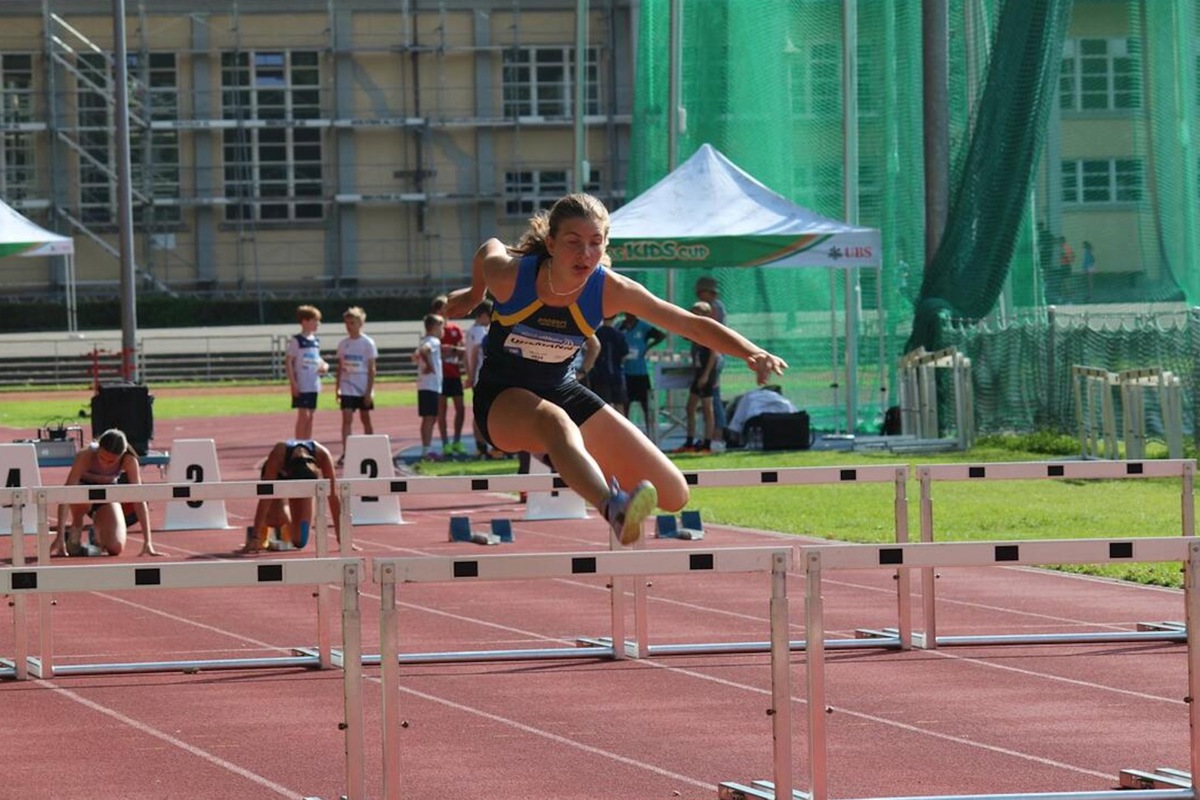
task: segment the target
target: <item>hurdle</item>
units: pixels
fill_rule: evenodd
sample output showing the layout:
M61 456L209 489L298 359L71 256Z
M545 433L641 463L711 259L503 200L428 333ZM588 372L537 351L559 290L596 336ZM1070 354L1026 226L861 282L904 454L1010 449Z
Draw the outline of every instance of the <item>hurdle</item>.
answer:
M312 558L304 559L159 563L153 566L125 563L92 565L86 568L41 565L0 568L0 592L18 597L33 595L48 598L57 593L129 590L156 590L254 587L335 583L342 589L342 648L348 656L343 675L344 718L336 723L344 730L346 755L347 797L353 800L365 798L363 767L363 720L360 659L354 656L361 655L361 620L359 608L359 584L365 565L361 559ZM186 665L207 669L230 666L228 662L158 662L157 669L178 669ZM143 671L152 664L131 664L125 671L118 665L106 665L106 672ZM280 665L275 659L244 659L239 666ZM57 674L81 673L93 670L59 667Z
M691 488L742 488L747 487L852 484L893 484L894 541L908 542L908 467L891 465L835 467L799 467L768 469L739 469L684 471L684 479ZM634 580L633 595L635 640L625 640L618 630L623 628L622 615L623 592L614 584L611 599L613 606L612 636L580 636L577 641L579 652L574 657L606 656L613 658L711 653L749 653L770 651L770 641L655 645L648 642L648 602L644 580ZM353 495L531 492L546 492L566 487L558 473L498 476L460 476L353 479L341 481L337 486L344 514ZM851 639L836 639L827 644L834 648L876 648L907 649L911 646L910 571L901 568L896 577L898 626L893 633L876 631ZM506 650L503 655L496 653L462 652L406 654L400 657L404 663L501 659L562 658L564 650ZM805 650L805 640L791 641L792 650ZM373 656L367 655L365 664L378 663ZM636 547L646 547L644 537Z
M397 598L398 585L430 583L474 584L503 580L535 580L605 576L611 580L629 576L768 572L772 575L769 608L770 636L771 707L768 713L772 726L774 779L777 785L792 786L790 646L788 625L787 572L791 562L792 547L749 547L704 550L682 549L655 551L642 550L486 555L471 557L442 557L438 556L374 559L374 577L381 590L380 635L382 654L382 701L383 799L394 800L401 797L399 750L401 725Z
M806 579L806 629L815 645L808 650L806 694L807 701L809 800L829 800L826 720L825 653L821 645L824 620L822 581L824 571L847 569L894 569L898 566L926 569L961 567L1016 566L1044 566L1050 564L1082 564L1113 561L1130 562L1186 561L1185 612L1190 629L1200 623L1200 542L1178 537L1163 538L917 543L898 545L833 545L818 547L798 547L798 559ZM1196 787L1189 779L1190 789L1089 791L939 796L939 800L994 798L1040 800L1130 800L1134 798L1153 798L1157 800L1196 800ZM1200 703L1188 703L1191 775L1200 773ZM1186 696L1195 697L1200 688L1200 641L1195 637L1187 637L1188 684ZM793 786L776 778L774 786Z
M1181 483L1181 537L1195 537L1194 487L1196 464L1193 460L1043 462L1009 462L978 464L923 465L917 468L920 490L920 542L934 542L934 534L932 494L934 481L974 481L1064 479L1108 480L1158 478L1179 478ZM924 631L914 634L914 643L929 650L941 645L1020 644L1133 641L1183 641L1187 633L1177 626L1165 625L1139 631L988 636L941 636L937 635L935 574L931 568L922 568L921 577Z
M1104 458L1116 460L1120 457L1117 438L1113 394L1113 388L1118 382L1117 375L1104 369L1077 365L1071 367L1073 395L1081 449L1081 458L1100 458L1102 449Z
M1170 371L1155 367L1149 368L1123 370L1116 375L1122 399L1122 416L1127 458L1145 458L1146 437L1146 391L1157 390L1164 435L1170 458L1175 459L1182 457L1182 392L1179 376Z
M50 566L49 507L63 504L80 503L182 500L249 499L275 498L280 499L315 497L315 546L317 559L327 556L325 513L329 488L325 480L307 481L274 481L168 484L109 485L103 486L79 485L46 487L30 490L37 507L38 520L37 560L39 565ZM52 610L53 598L49 592L38 594L38 657L24 657L25 653L18 653L17 667L26 662L35 677L48 678L60 674L87 674L184 669L233 669L260 666L303 666L326 669L334 665L330 634L331 610L330 582L317 582L317 646L295 648L292 656L266 659L218 659L203 661L157 662L141 664L103 663L57 667L54 663ZM24 558L24 536L13 536L14 565ZM26 614L23 605L15 616L14 624L26 628ZM349 557L348 542L344 541L342 556ZM236 564L240 562L224 560L213 563ZM86 571L102 565L87 565Z

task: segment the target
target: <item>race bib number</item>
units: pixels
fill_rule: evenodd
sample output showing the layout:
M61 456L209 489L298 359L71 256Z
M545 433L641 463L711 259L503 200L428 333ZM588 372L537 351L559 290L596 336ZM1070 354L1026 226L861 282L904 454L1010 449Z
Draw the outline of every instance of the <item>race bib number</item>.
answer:
M582 345L584 341L583 337L537 330L523 325L517 325L509 333L504 344L505 350L510 353L535 362L544 363L560 363L571 359Z

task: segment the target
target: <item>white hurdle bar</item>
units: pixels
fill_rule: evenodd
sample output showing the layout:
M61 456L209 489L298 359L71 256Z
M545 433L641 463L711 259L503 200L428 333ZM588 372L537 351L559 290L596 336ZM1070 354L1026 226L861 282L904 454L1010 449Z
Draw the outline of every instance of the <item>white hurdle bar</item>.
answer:
M1196 461L1184 459L1167 460L1119 461L1017 462L930 465L918 466L916 470L920 486L920 542L934 542L932 490L934 481L1063 480L1106 480L1164 478L1180 479L1181 485L1181 537L1195 537L1195 517L1194 490ZM937 636L935 575L932 568L926 567L921 571L923 630L914 637L919 646L930 649L943 645L1017 644L1132 641L1183 641L1186 634L1177 628L1110 633L1106 632L983 637L967 636Z
M896 542L908 542L907 466L900 465L873 465L863 466L684 471L684 479L690 487L713 488L890 483L894 486L894 526ZM486 492L546 492L567 487L558 473L504 476L462 476L347 479L337 485L344 517L350 505L350 498L357 495L473 493ZM623 629L623 591L615 582L612 588L613 617L611 637L579 637L577 658L604 655L614 658L688 654L768 652L771 642L687 643L654 646L648 642L648 608L644 581L635 579L633 592L636 641L624 641L624 648L613 645L624 638L618 631ZM837 648L875 648L908 649L911 645L911 598L909 570L896 571L898 627L894 633L873 631L865 638L831 640L826 646ZM564 654L561 649L507 651L506 655L479 652L409 654L401 658L407 663L527 658L561 658ZM807 646L804 640L791 641L792 650L804 650ZM345 517L341 523L344 536L349 527ZM370 655L365 664L377 663Z
M118 485L95 486L87 485L44 487L29 490L37 507L37 562L44 566L51 564L50 548L49 508L65 504L178 500L315 498L314 525L315 553L318 559L327 555L325 513L329 489L327 480L308 481L272 481ZM296 659L275 659L271 666L279 666L289 661L307 666L315 661L320 668L328 668L334 664L330 636L330 583L321 583L317 590L317 648L297 648ZM56 674L53 657L52 595L45 593L39 595L39 659L29 659L37 677L50 677ZM13 545L14 565L18 564L17 553L24 559L23 535L16 535L14 527ZM27 625L23 606L15 616L15 624L20 627ZM104 672L121 665L94 665L92 672ZM342 557L349 557L349 541L342 542ZM240 664L230 664L231 668L253 665L254 658ZM90 564L76 569L90 569L97 565ZM215 664L206 664L206 668L215 668Z
M344 695L344 719L338 722L345 732L347 797L353 800L365 799L363 771L363 737L362 682L361 657L361 620L359 606L359 584L366 567L361 559L328 558L244 561L170 562L147 565L132 563L97 564L85 567L31 565L0 568L0 593L18 597L34 594L45 597L58 593L152 589L157 590L210 588L233 588L337 583L342 590L342 647L348 656L343 673ZM104 672L180 669L191 667L206 669L254 666L279 666L288 659L233 659L221 661L194 661L104 665ZM58 674L100 671L82 666L56 668Z
M774 778L777 785L792 786L790 656L786 578L792 555L791 547L749 547L700 550L683 549L654 551L643 550L487 555L472 557L417 557L374 559L374 576L381 589L380 637L382 653L382 693L383 797L387 800L401 798L399 754L401 722L399 703L400 687L396 597L398 584L434 582L468 584L500 580L523 580L592 577L620 578L625 576L771 572L770 621L772 699L769 714L772 721Z
M798 558L806 576L806 630L814 645L807 652L807 686L810 786L810 800L828 800L825 671L825 658L822 643L824 625L821 584L823 570L911 567L932 568L1001 566L1042 566L1050 564L1084 564L1108 562L1159 562L1184 561L1187 565L1185 584L1185 612L1189 630L1200 630L1200 615L1200 541L1175 537L1116 539L917 543L902 545L835 545L798 548ZM1049 800L1129 800L1136 795L1157 800L1196 800L1195 783L1190 789L1132 791L1125 789L1106 791L971 795L929 797L920 800L950 800L966 798ZM1200 776L1200 704L1188 703L1191 775ZM1187 637L1188 697L1197 697L1200 690L1200 639ZM775 786L792 786L776 780Z

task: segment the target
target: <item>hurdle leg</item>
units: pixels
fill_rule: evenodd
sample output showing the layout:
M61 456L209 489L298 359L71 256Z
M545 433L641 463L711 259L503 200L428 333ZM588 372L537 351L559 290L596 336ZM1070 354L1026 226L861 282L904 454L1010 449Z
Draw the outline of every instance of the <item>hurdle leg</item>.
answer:
M1185 564L1184 586L1187 657L1188 669L1188 698L1192 700L1188 703L1190 768L1193 788L1200 775L1200 704L1194 701L1200 691L1200 620L1200 543L1192 541L1188 547L1188 558Z
M362 644L361 617L359 603L360 565L347 565L343 567L342 598L342 640L343 654L344 724L346 755L346 800L365 800L364 763L364 721L362 691Z
M821 554L816 548L804 551L806 584L806 636L809 770L810 768L810 800L828 800L826 724L825 716L826 700L824 675L825 663L825 637L821 588Z
M10 598L13 611L14 639L14 677L18 680L26 680L28 676L28 653L29 649L26 598L18 593ZM12 550L12 562L14 566L23 565L25 561L24 548L24 492L18 489L12 491L6 500L11 504L12 524L11 528Z
M649 653L648 614L648 603L647 580L646 576L633 576L634 615L636 658L647 657ZM636 541L635 548L640 550L645 548L645 533Z
M35 677L47 679L54 677L53 630L52 612L53 596L46 593L39 593L38 600L39 633L38 654ZM36 501L38 508L39 532L39 564L50 565L49 549L49 530L48 513L49 505L46 493L43 488L36 493Z
M896 571L898 632L901 650L907 650L912 648L912 618L911 571L905 567ZM894 482L894 514L895 538L897 543L905 543L909 541L908 524L907 467L897 467Z
M331 600L332 587L323 583L317 589L317 655L320 669L329 669L333 664L330 632ZM315 552L319 559L328 556L327 533L325 521L328 487L323 483L317 483L315 492L313 522L313 535L316 540ZM342 658L346 657L344 652Z
M381 595L380 629L382 701L383 800L398 800L401 796L399 754L400 737L399 676L395 566L384 564L378 568L377 578Z
M922 567L921 573L923 620L923 632L921 638L921 646L927 649L937 649L936 629L936 617L935 588L936 576L934 568ZM920 506L921 542L930 542L934 541L931 476L928 470L922 467L919 471L920 481Z
M793 787L790 658L790 634L787 589L787 556L778 553L772 560L771 596L769 608L770 620L773 753L773 776L776 788L776 797L789 797Z

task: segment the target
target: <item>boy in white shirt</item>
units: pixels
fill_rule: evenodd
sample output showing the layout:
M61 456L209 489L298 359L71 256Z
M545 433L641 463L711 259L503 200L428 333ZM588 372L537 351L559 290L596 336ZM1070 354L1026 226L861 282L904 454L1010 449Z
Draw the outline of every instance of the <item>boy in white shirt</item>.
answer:
M425 333L413 357L418 366L418 411L420 419L421 444L425 459L438 461L439 455L432 448L432 436L434 427L438 420L443 380L441 353L441 339L444 332L445 320L439 315L430 313L424 317L424 327Z
M355 410L359 411L364 435L374 434L371 413L374 407L373 391L376 374L377 347L373 339L362 332L366 318L366 312L360 307L355 306L345 310L343 317L348 336L338 343L338 364L336 390L342 414L342 453L337 462L338 467L344 463L347 438L351 434Z
M295 438L306 440L312 438L313 419L321 386L321 377L328 372L328 365L320 355L320 342L316 332L322 319L320 310L310 305L302 305L297 308L297 317L301 331L288 339L285 355L285 370L289 383L292 400L291 406L296 409Z

